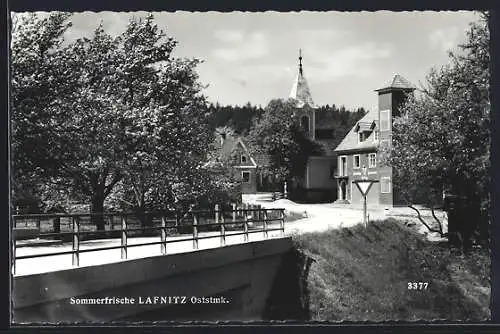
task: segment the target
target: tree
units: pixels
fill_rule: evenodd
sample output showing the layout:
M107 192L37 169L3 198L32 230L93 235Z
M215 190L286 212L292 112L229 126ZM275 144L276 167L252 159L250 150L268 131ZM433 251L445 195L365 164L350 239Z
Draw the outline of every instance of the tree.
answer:
M253 151L264 152L269 158L270 163L269 172L275 179L283 181L294 180L296 181L302 179L309 156L314 155L319 155L323 153L319 145L308 139L302 129L299 125L300 123L294 113L295 108L293 99L286 101L279 99L275 99L269 103L259 121L256 122L249 133L248 138Z
M410 206L420 198L425 197L427 204L433 207L441 202L444 190L463 198L467 222L462 225L460 232L466 245L472 231L476 230L478 221L487 225L490 202L489 195L489 150L490 136L489 117L490 113L489 90L489 37L486 19L484 17L478 22L471 24L465 43L460 46L461 54L450 53L451 64L440 69L432 69L428 76L426 86L421 97L411 98L401 111L401 117L394 119L392 147L385 150L387 156L386 161L394 167L394 178Z
M74 194L90 202L92 213L103 212L105 200L120 182L124 187L133 186L136 207L144 208L147 196L158 192L151 187L168 185L164 193L172 191L179 177L199 168L199 162L205 158L204 142L208 135L204 126L205 98L199 93L201 88L194 69L199 61L174 59L170 55L177 42L168 37L153 23L153 16L149 15L144 19L132 19L124 33L116 38L106 34L100 25L90 38L81 38L67 46L61 47L61 36L68 27L68 15L56 13L40 20L34 15L27 16L13 40L12 55L13 79L13 116L14 168L18 179L32 175L46 182L52 181L56 188L71 189ZM104 220L98 216L95 220L98 229L104 229Z
M11 126L12 131L11 150L13 165L11 177L12 190L12 203L16 205L24 202L28 199L36 200L38 196L37 188L32 186L39 184L39 167L36 160L31 157L46 141L46 132L39 126L49 123L52 117L50 107L53 100L59 95L67 92L64 86L57 84L66 78L60 76L58 69L59 52L57 51L63 41L62 35L71 24L67 20L70 15L62 13L54 13L40 20L35 14L16 15L12 18L15 23L12 27L11 36Z

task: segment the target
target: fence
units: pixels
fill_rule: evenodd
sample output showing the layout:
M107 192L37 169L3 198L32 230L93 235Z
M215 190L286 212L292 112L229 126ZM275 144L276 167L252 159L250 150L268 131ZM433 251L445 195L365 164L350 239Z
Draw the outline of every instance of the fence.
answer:
M34 223L39 232L37 236L41 239L58 238L64 240L71 239L72 249L68 251L59 251L48 253L16 256L16 237L13 238L13 271L15 275L15 264L16 260L72 254L72 266L79 266L81 253L117 249L121 249L121 259L127 259L127 250L132 247L159 245L163 255L167 255L167 244L192 240L194 249L198 249L200 239L220 238L220 246L226 246L226 229L229 228L237 232L228 234L232 236L243 235L245 243L249 241L249 234L262 232L264 239L268 239L268 232L275 231L280 231L280 237L284 237L284 222L285 218L284 209L265 209L255 205L243 205L239 207L233 204L231 210L223 210L217 204L213 210L190 210L186 213L171 211L146 212L139 216L136 212L128 213L42 214L12 215L14 229L20 229L24 222L24 227ZM86 249L80 249L80 241L91 238L99 238L99 236L120 238L121 244L117 246L94 247ZM64 232L42 232L42 223L55 219L60 222L62 218L70 222L70 231ZM134 234L143 235L152 232L160 233L160 240L151 242L128 244L126 239ZM89 230L88 228L96 218L107 220L108 230ZM183 232L191 234L189 238L167 240L168 236L175 233L183 235ZM134 227L140 217L149 221L149 226ZM198 235L204 231L213 231L214 229L219 231L219 235ZM269 227L271 222L278 222L280 227ZM119 229L114 228L117 218L119 222ZM87 230L81 228L86 226ZM90 220L90 223L83 223Z

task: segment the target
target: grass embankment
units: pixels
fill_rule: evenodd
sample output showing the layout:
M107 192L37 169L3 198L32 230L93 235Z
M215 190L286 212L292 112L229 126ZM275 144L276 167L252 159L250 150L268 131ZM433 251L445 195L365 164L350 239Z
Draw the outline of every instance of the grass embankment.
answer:
M463 321L478 321L490 318L490 258L489 251L484 249L474 249L470 255L463 257L445 243L429 242L402 222L390 219L371 223L367 229L359 225L354 227L300 235L294 237L297 247L303 252L314 259L307 277L307 287L311 320L346 321L371 321L404 320L408 321L441 319ZM428 282L428 288L423 290L408 290L408 282Z

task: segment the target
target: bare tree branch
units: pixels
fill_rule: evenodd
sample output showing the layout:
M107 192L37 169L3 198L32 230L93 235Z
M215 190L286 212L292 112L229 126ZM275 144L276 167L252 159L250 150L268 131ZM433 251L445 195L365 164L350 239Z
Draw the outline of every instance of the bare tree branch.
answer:
M431 204L431 212L433 217L438 224L441 237L442 236L446 235L443 232L442 222L439 220L435 214L434 208Z
M417 217L419 220L430 232L439 233L441 237L442 237L446 236L441 232L443 231L436 230L430 227L423 219L421 215L419 210L412 205L408 205L408 207L416 211L417 215Z

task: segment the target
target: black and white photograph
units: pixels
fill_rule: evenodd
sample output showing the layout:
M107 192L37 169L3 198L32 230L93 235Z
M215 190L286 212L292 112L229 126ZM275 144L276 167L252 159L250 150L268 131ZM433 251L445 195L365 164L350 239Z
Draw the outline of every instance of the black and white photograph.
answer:
M441 322L481 323L491 319L491 233L490 16L489 11L302 11L291 12L91 11L10 12L9 144L12 301L11 323L15 325L62 324L264 322L324 323Z

